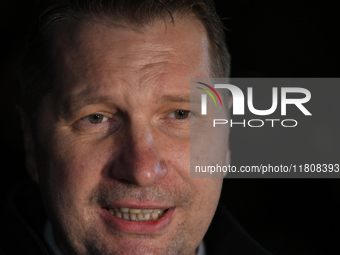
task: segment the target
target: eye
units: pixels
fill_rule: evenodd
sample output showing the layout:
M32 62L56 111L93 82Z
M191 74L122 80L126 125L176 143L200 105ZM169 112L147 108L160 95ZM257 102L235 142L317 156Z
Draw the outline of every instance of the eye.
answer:
M181 119L185 119L189 117L190 115L190 111L182 110L177 110L172 112L168 115L170 118Z
M94 114L87 116L81 119L92 124L98 124L103 122L108 121L109 118L104 116L105 115L97 114Z

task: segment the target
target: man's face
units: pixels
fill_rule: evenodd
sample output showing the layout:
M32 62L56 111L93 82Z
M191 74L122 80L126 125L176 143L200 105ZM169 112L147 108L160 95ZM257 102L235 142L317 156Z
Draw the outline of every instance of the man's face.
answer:
M190 106L190 78L209 77L208 40L203 25L196 20L177 20L175 26L160 22L140 33L130 29L116 28L97 23L60 27L56 32L53 53L57 60L57 74L55 90L44 98L40 114L36 141L39 182L47 212L54 228L57 243L65 254L105 254L194 254L212 219L219 199L222 183L222 179L190 179L190 135L189 122L194 116L189 114ZM216 142L211 139L211 146Z

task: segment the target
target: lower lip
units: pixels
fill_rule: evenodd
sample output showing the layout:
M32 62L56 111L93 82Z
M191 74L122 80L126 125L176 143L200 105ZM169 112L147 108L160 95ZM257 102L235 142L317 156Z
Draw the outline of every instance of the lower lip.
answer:
M132 234L156 234L161 232L165 230L170 223L172 218L176 208L171 208L165 213L163 215L160 219L156 220L146 221L130 221L119 218L109 213L105 208L101 208L100 213L104 221L112 228L120 232Z

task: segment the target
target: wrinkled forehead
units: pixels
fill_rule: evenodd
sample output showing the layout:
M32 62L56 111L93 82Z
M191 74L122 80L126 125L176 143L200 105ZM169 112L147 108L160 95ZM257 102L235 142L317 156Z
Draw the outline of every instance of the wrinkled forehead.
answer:
M177 19L175 24L160 21L141 31L131 28L126 25L113 26L103 22L96 21L84 23L80 22L65 23L57 27L54 34L53 55L56 62L56 71L57 81L69 88L81 79L89 79L102 77L105 78L105 73L115 74L115 77L125 75L125 79L129 79L129 73L141 80L146 76L154 71L159 71L167 68L169 72L175 72L189 78L198 77L203 73L210 74L209 65L208 40L205 29L200 21L193 19ZM93 75L94 72L102 75Z
M103 57L107 56L107 52L114 49L118 60L128 55L133 56L137 56L144 53L145 62L149 61L148 53L157 51L162 52L173 52L178 61L182 61L184 56L179 54L183 48L187 49L192 57L184 60L194 63L198 60L193 57L208 53L203 51L208 48L208 40L205 29L201 22L195 19L177 19L175 24L160 21L142 30L137 30L127 25L112 25L105 22L95 20L90 22L74 22L61 24L54 30L54 42L52 46L52 53L57 61L65 65L78 63L84 66L84 60L91 62L98 60L103 60Z

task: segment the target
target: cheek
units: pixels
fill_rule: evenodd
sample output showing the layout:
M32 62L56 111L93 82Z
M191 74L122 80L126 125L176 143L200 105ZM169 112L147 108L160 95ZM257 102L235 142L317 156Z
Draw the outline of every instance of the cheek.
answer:
M110 149L110 145L103 140L100 142L89 141L78 137L74 138L71 136L61 136L55 135L50 145L44 146L44 151L46 156L44 160L45 165L41 167L42 170L39 178L49 186L53 193L62 193L63 197L70 199L85 199L88 194L96 187L100 180L102 172L108 160L114 152Z
M171 141L164 141L165 146L162 146L162 149L159 150L160 158L162 158L166 161L168 169L168 174L172 175L172 172L175 172L176 175L179 175L181 180L187 180L190 176L190 140L177 141L179 140Z
M207 131L203 129L192 129L192 138L190 144L190 167L192 176L198 178L210 178L214 177L223 178L223 172L216 173L210 174L208 170L210 166L228 166L230 162L229 155L229 129L226 124L222 127L218 126L212 131L211 130ZM203 172L200 172L201 168Z
M191 212L186 215L191 227L191 234L197 241L196 246L202 240L206 232L210 225L212 219L214 215L218 204L222 186L222 179L202 179L191 179L192 183L195 187L194 205L193 206Z
M198 222L204 226L204 234L210 225L212 219L215 213L219 200L221 192L222 185L223 179L219 179L215 178L213 179L209 179L201 178L203 179L198 179L197 184L200 190L199 191L200 195L199 198L199 202L197 203L198 207L197 211L201 213L198 214Z
M219 178L192 178L191 180L193 181L197 191L199 199L198 203L197 203L200 208L204 211L210 211L214 212L219 200L222 187L223 179Z
M178 142L179 141L166 142L167 146L163 148L164 156L167 160L166 161L169 168L169 174L174 178L170 178L167 180L182 180L181 184L189 187L192 193L192 197L194 204L195 210L206 211L213 214L218 203L222 187L223 179L215 178L190 178L190 161L191 149L190 140L189 140ZM208 146L210 149L209 154L206 153L206 147L202 146L203 150L201 155L206 155L206 157L201 157L206 164L208 158L208 162L222 162L221 159L224 159L226 152L225 143L221 143L221 146ZM175 176L179 176L179 178L175 178Z

